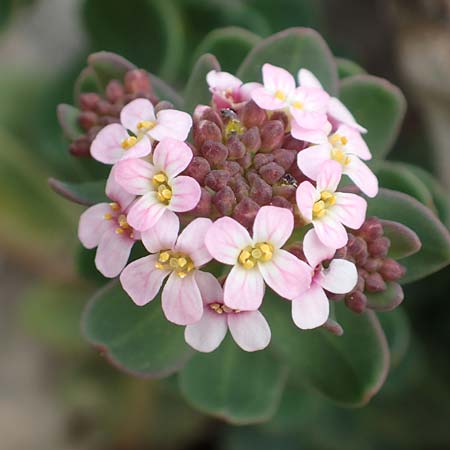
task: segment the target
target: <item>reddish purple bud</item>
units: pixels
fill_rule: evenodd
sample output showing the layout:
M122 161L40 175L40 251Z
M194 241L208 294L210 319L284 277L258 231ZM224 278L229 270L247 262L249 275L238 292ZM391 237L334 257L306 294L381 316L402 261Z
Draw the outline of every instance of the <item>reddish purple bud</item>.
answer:
M289 150L281 148L280 149L276 149L273 153L274 158L275 162L279 164L281 166L286 170L288 170L296 160L297 154L298 153L293 150Z
M382 262L380 259L376 258L368 258L364 264L364 269L365 269L369 272L376 272L380 269Z
M219 113L215 110L209 107L208 106L202 113L200 117L200 120L205 120L210 121L214 123L222 130L223 128L223 122L221 117Z
M300 240L289 245L290 246L285 249L289 252L298 258L306 262L306 258L303 251L303 244Z
M272 198L271 205L288 209L292 212L293 212L293 207L292 203L285 198L280 196L275 196Z
M273 194L275 196L277 196L282 197L288 200L291 200L295 198L296 188L295 186L291 185L286 185L279 184L272 186Z
M281 111L276 111L270 116L271 120L277 120L281 122L283 124L284 130L287 130L290 125L290 120L288 116L285 112Z
M387 281L396 281L405 275L406 269L400 264L396 261L390 258L386 258L383 262L379 272L383 279Z
M381 292L385 290L386 288L386 284L382 277L379 273L371 273L365 276L365 290L368 292Z
M244 198L249 196L249 193L250 187L243 176L239 175L237 175L231 179L229 184L232 189L233 190L238 201L242 200Z
M345 303L347 307L356 313L360 313L364 312L365 309L367 304L367 298L363 293L359 291L356 291L346 295L345 299Z
M99 95L95 93L82 93L79 97L79 101L81 110L86 111L92 111L96 110L97 103L98 103L100 99L101 99Z
M269 153L269 154L262 153L258 153L254 156L253 161L253 167L258 170L260 167L273 161L273 155Z
M360 234L365 236L369 240L374 240L383 236L383 228L381 223L377 217L371 217L366 220L362 226L359 231Z
M309 144L303 141L298 140L294 138L289 134L284 138L282 147L286 149L293 150L297 152L302 150L308 147L310 145Z
M229 172L225 170L213 170L207 174L205 178L205 185L216 192L224 188L227 184L231 176Z
M107 85L105 91L105 95L108 101L112 103L115 103L124 98L125 92L124 88L121 82L117 80L111 80Z
M174 105L171 102L167 101L163 100L165 101L161 101L158 103L157 104L154 109L155 110L155 114L163 110L174 109Z
M236 199L235 195L233 191L229 186L225 186L213 196L213 203L217 210L221 215L227 215L227 216L231 215L236 204Z
M269 204L272 198L272 191L271 186L258 176L252 177L250 192L250 197L257 203L262 206Z
M70 144L69 149L70 152L73 156L78 157L89 157L90 155L90 150L91 142L87 136L82 136Z
M256 104L252 99L244 105L241 109L239 113L240 120L246 128L258 127L262 125L267 118L266 112L258 106Z
M201 196L199 202L195 208L186 214L192 217L208 217L211 215L212 199L212 195L206 188L201 188Z
M98 119L97 114L91 111L82 111L78 117L78 121L81 127L86 131L87 131L91 128L96 125Z
M270 152L276 148L280 147L284 137L284 127L281 121L275 120L271 120L264 123L261 127L261 151L266 153Z
M254 153L261 148L261 138L259 129L257 127L253 127L249 129L241 136L241 141L245 146L248 152Z
M385 257L387 254L390 246L390 242L389 238L385 237L380 237L368 243L368 250L372 257Z
M222 143L208 140L202 145L201 150L202 154L208 161L212 166L216 166L224 162L228 155L228 150L226 146Z
M252 158L250 153L246 153L244 157L238 160L237 161L243 169L248 169L252 164Z
M99 130L98 131L102 128L108 125L119 122L119 120L117 117L109 115L104 115L106 116L102 116L98 117L97 123L99 127L98 126Z
M206 176L211 170L209 162L205 158L198 156L194 156L187 168L185 170L183 174L192 177L197 180L201 184L203 184Z
M234 176L243 172L243 170L241 166L238 162L234 161L225 161L221 166L220 164L220 168L229 172L231 176Z
M246 153L246 148L244 144L238 137L234 135L229 138L227 142L228 153L228 157L231 159L241 159Z
M109 114L110 110L110 103L107 101L103 99L100 99L96 104L96 112L100 115L104 116Z
M145 70L141 69L134 69L136 70L131 70L126 73L124 79L124 83L126 92L131 94L138 95L148 95L152 94L152 90L151 83L149 75Z
M357 237L350 235L349 240L347 244L347 251L349 256L353 257L356 262L362 265L366 260L368 256L367 248L367 244L365 240L357 235Z
M260 208L258 204L250 198L246 197L241 200L237 205L234 210L233 214L233 218L243 225L245 227L249 229L252 227L254 220L259 209Z
M221 142L222 140L222 134L220 129L213 121L202 120L194 127L193 132L194 141L196 146L200 148L206 141L210 141Z
M281 179L281 177L285 174L285 170L281 166L274 162L266 164L259 169L259 173L264 180L271 185L274 184Z

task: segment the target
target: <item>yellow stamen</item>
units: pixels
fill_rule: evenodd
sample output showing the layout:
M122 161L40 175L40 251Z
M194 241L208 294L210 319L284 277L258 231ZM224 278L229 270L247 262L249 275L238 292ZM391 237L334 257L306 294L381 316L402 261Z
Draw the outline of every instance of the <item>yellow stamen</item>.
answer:
M131 136L129 137L123 141L121 145L124 150L127 150L136 144L138 139L134 136Z
M157 197L160 202L166 205L168 205L172 197L173 193L171 188L168 182L168 178L166 174L161 171L153 176L152 181L154 186L156 187Z
M119 211L120 209L120 207L118 203L114 202L113 202L109 204L110 208L114 211Z
M330 206L334 205L336 201L336 198L334 194L328 191L322 191L321 193L320 200L316 201L313 206L312 210L313 216L313 220L321 218L326 214L327 210Z
M104 219L107 220L111 220L112 218L112 214L110 213L105 213L104 215Z
M116 228L115 232L117 233L115 234L122 234L124 233L124 229L122 228Z
M154 121L142 121L137 124L137 129L140 131L144 131L142 132L148 131L152 129L156 126L157 123Z
M156 184L162 184L166 182L167 180L167 176L163 173L161 172L153 176L153 182Z
M238 313L241 311L239 310L234 310L228 307L224 304L218 303L212 303L208 305L210 309L217 313L217 314L230 313Z
M194 263L188 255L170 250L160 251L155 267L161 270L169 270L174 272L181 278L185 278L189 273L195 269Z
M249 246L243 249L240 253L238 257L238 261L243 267L247 269L251 269L255 267L258 262L266 262L272 260L274 248L270 243L262 242L257 244L253 247Z
M292 106L297 109L303 109L303 103L299 101L296 101L292 103Z
M277 90L274 95L275 98L281 101L284 101L286 98L286 94L281 90Z

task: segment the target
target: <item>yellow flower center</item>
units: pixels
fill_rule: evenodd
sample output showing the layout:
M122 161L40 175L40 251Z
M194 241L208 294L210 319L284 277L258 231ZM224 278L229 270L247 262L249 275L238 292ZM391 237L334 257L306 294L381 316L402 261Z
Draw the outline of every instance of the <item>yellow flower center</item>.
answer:
M271 260L273 256L274 248L272 245L266 242L260 242L262 243L257 243L254 247L250 246L245 247L240 253L238 258L238 262L246 269L251 269L255 267L257 262L267 262Z
M123 150L127 150L136 144L138 140L137 137L133 136L130 136L122 142L121 147L122 145Z
M283 90L278 90L274 93L274 97L279 100L282 101L284 101L286 99L286 95Z
M313 220L322 218L326 213L327 209L331 206L335 204L336 200L335 195L327 191L322 191L320 200L316 201L313 206L312 210L313 214Z
M348 143L348 139L344 136L337 134L333 134L329 139L329 141L332 146L331 154L331 158L339 163L343 166L348 165L352 159L346 154L344 147Z
M113 202L109 204L109 205L112 212L104 213L104 220L111 220L116 217L118 227L115 229L116 234L122 234L128 231L130 238L134 238L133 230L128 223L127 219L125 214L121 214L117 217L116 213L120 211L120 206L117 202Z
M303 103L299 101L296 101L292 103L292 106L297 109L303 109Z
M208 305L211 310L218 314L229 313L238 313L241 311L239 310L235 310L228 307L224 304L218 303L212 303Z
M147 121L142 121L137 124L137 128L139 131L144 133L151 130L152 129L157 125L157 122L156 121L152 121L146 120Z
M173 194L172 189L169 184L167 175L163 172L159 172L159 173L153 176L152 182L156 189L158 200L165 205L169 204Z
M194 264L190 257L185 254L178 252L174 252L170 250L160 251L157 262L155 264L155 268L162 270L169 270L174 272L181 278L185 278L189 273L195 269Z
M233 135L242 135L246 130L245 128L239 120L234 118L231 118L228 122L225 127L224 134L226 138L227 139L228 139Z

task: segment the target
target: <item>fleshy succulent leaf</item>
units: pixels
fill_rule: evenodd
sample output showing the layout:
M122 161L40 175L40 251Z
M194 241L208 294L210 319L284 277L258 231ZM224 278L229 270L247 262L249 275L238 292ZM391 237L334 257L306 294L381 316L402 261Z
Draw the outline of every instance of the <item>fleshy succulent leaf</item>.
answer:
M75 183L65 182L52 178L48 180L49 185L52 189L54 191L63 197L75 203L89 206L97 203L109 201L105 194L105 181L91 181L80 183Z
M96 73L92 67L87 67L82 70L75 83L74 92L74 97L77 104L79 99L80 94L93 92L96 93L100 93L102 90L99 79Z
M383 226L384 235L390 239L391 244L390 244L388 256L396 260L398 260L412 255L421 250L421 243L419 238L415 232L406 226L400 223L386 220L382 220L381 222Z
M339 79L343 79L348 77L367 73L366 70L353 61L345 58L336 58L337 67L338 71Z
M124 58L114 53L104 51L100 52L94 53L88 57L88 65L93 68L102 86L105 87L108 83L110 81L114 79L121 80L127 71L136 69L136 66Z
M390 311L394 309L401 304L404 298L403 288L398 283L392 282L388 282L387 285L386 290L376 293L366 293L367 301L367 305L369 308L378 312Z
M183 104L183 100L180 95L176 92L177 91L158 77L150 73L150 78L152 85L154 91L160 100L165 100L171 102L176 109L181 109Z
M57 115L58 121L64 133L65 137L71 140L74 140L83 135L83 131L79 124L78 119L80 111L76 107L66 104L60 104L57 108Z

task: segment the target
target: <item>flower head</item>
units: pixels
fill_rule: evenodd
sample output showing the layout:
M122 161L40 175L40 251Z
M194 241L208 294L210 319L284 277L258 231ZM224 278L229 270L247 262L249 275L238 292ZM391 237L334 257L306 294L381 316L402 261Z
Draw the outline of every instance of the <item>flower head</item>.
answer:
M203 316L198 322L187 326L185 330L185 341L195 349L202 352L210 352L216 349L224 339L228 328L236 343L245 351L254 351L263 349L269 344L271 336L269 325L263 315L258 311L247 311L232 309L225 305L223 299L223 290L219 282L212 274L198 271L197 280L204 306Z
M163 311L168 320L180 325L185 325L197 322L202 317L203 305L197 279L200 273L199 268L212 259L204 244L204 237L212 223L210 219L202 218L196 219L189 224L178 237L179 221L175 215L167 215L160 224L142 235L142 240L150 255L137 260L129 264L121 274L120 280L123 287L137 305L142 306L154 299L160 290L164 280L169 277L163 289L161 298Z
M156 147L153 154L153 164L141 159L130 159L121 161L117 164L115 174L117 182L129 193L140 196L138 200L131 206L128 217L129 222L136 230L145 231L155 226L162 217L171 213L189 211L197 205L201 195L200 187L197 181L190 177L179 175L188 165L192 158L192 152L188 145L180 141L170 138L164 138Z
M326 246L335 249L343 247L347 242L348 236L344 226L354 229L360 228L365 218L367 203L362 197L350 193L336 192L342 173L342 165L335 161L328 161L323 164L321 171L318 175L316 186L307 181L302 182L297 189L296 198L299 210L305 220L312 223L319 239Z
M206 236L205 242L209 252L218 261L233 266L225 281L224 290L224 302L229 308L243 310L257 310L262 303L266 283L277 293L284 298L291 299L295 298L308 288L311 280L310 270L305 263L281 248L291 236L294 225L293 215L288 209L271 206L264 206L257 213L253 227L253 238L246 229L236 221L228 217L223 217L217 220L211 227Z

